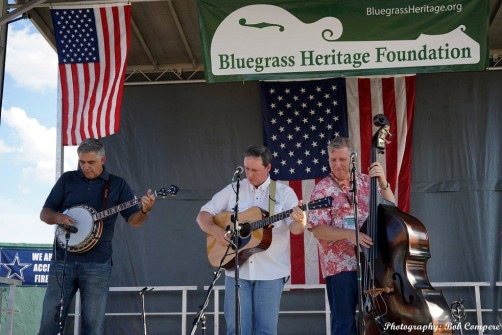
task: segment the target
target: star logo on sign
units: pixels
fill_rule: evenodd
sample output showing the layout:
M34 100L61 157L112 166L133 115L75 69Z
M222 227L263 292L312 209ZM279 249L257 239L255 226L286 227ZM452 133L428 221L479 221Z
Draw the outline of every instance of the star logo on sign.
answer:
M24 281L24 276L23 271L31 265L30 263L21 263L19 257L18 253L16 253L16 255L13 260L12 263L1 263L1 265L7 269L8 273L6 277L7 278L13 279L14 276L18 278L19 280Z

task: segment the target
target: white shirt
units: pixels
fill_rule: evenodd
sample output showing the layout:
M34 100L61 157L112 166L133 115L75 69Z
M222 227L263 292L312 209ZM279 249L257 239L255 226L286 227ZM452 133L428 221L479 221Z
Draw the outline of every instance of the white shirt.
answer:
M248 280L271 280L285 277L290 275L290 244L289 240L290 234L289 226L293 220L289 218L273 223L274 227L272 230L272 242L267 250L251 255L248 260L241 265L239 269L239 274L240 278ZM257 206L269 212L269 194L270 176L266 181L257 188L251 185L247 179L242 180L240 185L239 200L239 212L244 211L254 206ZM200 209L214 215L225 211L232 212L236 201L236 196L234 191L235 183L229 185L213 196L213 198ZM298 198L291 187L277 182L276 187L274 215L297 206ZM226 270L226 275L234 277L234 270Z

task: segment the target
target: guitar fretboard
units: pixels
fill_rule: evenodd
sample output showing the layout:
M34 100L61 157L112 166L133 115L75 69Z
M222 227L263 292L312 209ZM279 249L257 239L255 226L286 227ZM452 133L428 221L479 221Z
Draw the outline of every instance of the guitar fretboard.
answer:
M251 225L251 231L253 231L267 226L271 224L272 223L282 220L290 216L290 215L293 211L293 209L288 210L266 218L262 220L254 222ZM307 209L309 204L306 204L299 207L303 210Z
M131 207L137 204L142 200L137 198L136 198L121 204L104 210L95 214L94 218L94 221L98 221L117 213L123 210Z

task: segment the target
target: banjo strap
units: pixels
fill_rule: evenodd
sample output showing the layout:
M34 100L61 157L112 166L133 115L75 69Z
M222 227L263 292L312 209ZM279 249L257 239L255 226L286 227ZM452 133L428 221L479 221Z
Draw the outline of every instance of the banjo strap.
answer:
M110 185L111 181L111 175L110 173L109 178L106 182L104 188L102 206L102 210L105 210L107 207L108 198ZM105 241L111 241L111 239L106 240L102 239L100 240Z
M104 188L103 198L102 205L102 210L105 210L107 207L108 198L110 185L111 181L111 174L106 182Z

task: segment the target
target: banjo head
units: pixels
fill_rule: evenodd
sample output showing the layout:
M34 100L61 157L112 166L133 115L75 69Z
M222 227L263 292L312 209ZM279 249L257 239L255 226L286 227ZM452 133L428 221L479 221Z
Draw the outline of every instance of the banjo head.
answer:
M101 222L97 223L93 221L93 216L96 212L90 206L75 206L64 211L63 214L67 215L75 220L74 226L78 229L77 233L71 233L68 243L68 251L73 252L83 252L90 249L88 245L92 244L90 247L94 245L101 234L101 229L96 229L96 224L101 226ZM63 228L58 227L56 232L59 243L64 249L66 245L66 241L65 237L66 233ZM96 230L100 231L97 237Z

